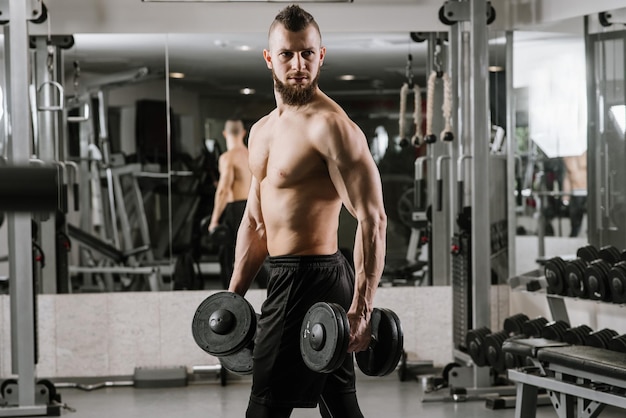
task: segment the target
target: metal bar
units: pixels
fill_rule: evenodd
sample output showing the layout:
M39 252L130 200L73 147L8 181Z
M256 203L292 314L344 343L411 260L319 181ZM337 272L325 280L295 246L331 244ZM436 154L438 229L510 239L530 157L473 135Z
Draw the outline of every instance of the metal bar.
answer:
M134 247L131 235L131 227L128 215L122 182L121 178L117 175L113 175L112 178L116 212L116 216L120 226L121 232L121 247L117 247L130 252ZM128 261L132 264L135 264L135 256L131 256Z
M148 245L151 249L145 252L145 259L148 261L154 261L154 255L152 249L152 245L150 237L150 232L145 210L142 192L139 186L138 180L136 176L132 176L131 180L133 189L132 192L134 197L136 208L136 222L138 222L142 241L141 245Z
M471 120L472 154L473 158L471 183L472 187L472 223L471 227L472 257L472 272L473 328L477 329L484 326L490 326L490 304L480 302L490 300L491 275L490 238L490 221L489 152L490 135L489 118L488 71L488 43L486 18L487 10L485 0L475 0L470 3L471 26L470 31L471 63L470 86L471 107ZM477 372L475 376L475 386L486 386L490 384L488 374Z
M31 215L22 213L9 213L8 218L9 267L11 280L10 290L12 351L12 359L13 373L18 375L19 403L20 409L35 407L35 362L34 311L31 231ZM9 136L8 156L11 163L28 164L31 152L31 142L28 68L29 64L28 50L27 3L22 0L8 0L11 18L10 23L4 28L5 58L7 67L6 76L9 82L7 95L8 113L11 129Z
M138 267L112 266L90 267L74 266L70 266L69 270L71 274L86 273L100 273L123 274L151 274L155 272L160 269L157 267Z
M430 254L432 268L429 274L433 285L449 285L452 273L450 248L451 242L450 225L450 207L449 200L442 201L441 210L437 210L435 198L439 199L438 194L439 186L437 182L437 169L435 164L429 164L427 168L428 172L428 181L429 200L432 207L432 230L436 231L431 235L430 243L432 250ZM427 145L427 153L432 158L431 162L435 162L442 156L448 154L449 145L442 142L438 136L444 127L444 118L440 111L443 100L443 94L440 94L443 88L443 79L438 77L435 81L435 90L432 119L432 131L437 137L437 142ZM446 59L446 47L440 38L440 33L430 33L428 43L428 56L427 77L437 64ZM438 60L434 59L438 47ZM452 180L447 178L448 183ZM442 63L447 65L447 61Z
M0 408L0 417L19 417L38 416L47 415L47 406L43 405L29 406L20 406L22 405L14 407L4 407Z
M626 383L622 380L618 379L608 376L601 375L596 373L584 371L577 368L573 368L557 364L551 363L545 367L552 371L580 378L599 383L603 383L620 388L626 388Z
M457 109L457 112L453 111L451 117L451 125L455 133L455 140L450 143L448 151L452 162L455 162L461 154L462 145L461 136L459 96L460 96L459 85L460 55L460 36L461 32L459 23L449 27L449 46L448 50L449 54L448 70L450 75L452 95L452 109ZM449 208L448 219L450 224L449 229L451 235L458 231L458 227L456 221L456 209L460 206L459 202L462 195L459 195L457 188L453 187L458 177L458 169L456 164L451 163L449 167L449 179L448 183L450 186L448 195L449 197Z
M599 233L602 226L600 204L601 188L595 186L600 186L598 171L597 172L599 158L598 145L600 139L598 129L598 99L596 91L597 85L597 78L595 62L595 52L597 41L603 39L589 34L589 16L584 16L584 33L586 64L587 106L587 135L588 141L587 148L588 168L587 173L588 191L587 213L588 225L588 243L599 247L601 242L601 237Z
M41 269L41 285L40 289L42 293L51 294L57 293L56 273L57 269L56 262L56 218L52 216L40 222L39 228L41 232L39 236L40 244L46 256L46 263ZM41 111L37 110L35 115L37 119L37 147L34 151L38 158L47 163L57 160L58 129L60 112L54 111ZM52 93L53 89L45 87L40 89L40 86L54 81L54 74L50 74L48 67L48 48L46 36L36 36L34 57L35 87L37 104L36 109L42 104L48 105L61 100L60 96L55 98ZM58 47L51 46L57 55L59 51Z
M505 84L506 94L506 111L507 155L507 204L508 240L507 244L508 248L508 266L509 276L516 273L516 249L517 219L515 190L516 172L515 167L517 150L518 146L515 132L516 128L516 122L515 95L513 82L514 72L514 52L513 47L514 36L512 31L507 31L505 35L506 41L506 56L505 60L506 76Z

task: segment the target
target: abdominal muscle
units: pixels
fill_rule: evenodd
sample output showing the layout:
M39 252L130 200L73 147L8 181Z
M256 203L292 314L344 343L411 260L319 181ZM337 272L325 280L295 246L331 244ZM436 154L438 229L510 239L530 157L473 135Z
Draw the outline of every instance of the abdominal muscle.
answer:
M324 255L333 254L338 250L337 239L338 220L341 203L330 183L326 185L318 179L310 184L299 184L295 187L287 188L276 188L266 178L261 184L261 204L267 240L267 247L270 256L289 255Z

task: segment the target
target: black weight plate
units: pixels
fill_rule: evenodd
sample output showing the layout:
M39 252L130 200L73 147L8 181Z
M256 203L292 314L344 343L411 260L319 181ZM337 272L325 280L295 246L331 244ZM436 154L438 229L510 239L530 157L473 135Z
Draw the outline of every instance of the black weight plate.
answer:
M588 293L589 299L606 301L610 300L611 294L610 296L609 281L610 265L605 261L600 259L591 263L586 269L584 279Z
M7 394L7 388L12 385L17 385L18 383L19 382L15 379L11 378L3 381L0 385L0 394L5 400L9 394L8 392Z
M368 376L384 376L390 373L395 369L402 354L403 336L402 330L396 315L391 311L384 309L374 309L372 313L371 322L373 340L368 350L357 353L356 358L357 363L361 371Z
M386 350L390 349L389 344L394 344L390 342L392 335L382 335L387 332L391 334L392 331L389 325L385 331L385 327L383 313L380 309L374 308L371 315L370 322L372 339L367 350L355 354L356 361L359 368L363 373L369 376L377 376L386 365L385 363L389 356L385 356L382 352L383 345L387 345ZM386 341L381 340L383 337L387 337Z
M248 375L252 374L253 368L253 344L250 346L245 348L236 353L226 356L220 357L220 361L222 366L229 371L241 375Z
M570 261L565 268L566 295L574 297L584 298L588 297L587 289L584 280L584 276L588 263L581 258L577 258L577 259Z
M502 348L503 343L508 337L508 333L505 331L500 331L491 334L486 337L485 338L486 353L487 363L497 371L501 372L505 370L505 359L504 354Z
M337 323L338 327L338 347L343 348L336 351L334 357L328 370L328 373L338 369L344 362L347 356L347 351L350 339L350 327L346 312L340 305L331 302L330 306L335 312L336 317L341 320Z
M468 331L466 335L466 345L469 353L475 365L481 367L487 365L487 348L485 342L485 337L491 333L490 329L486 327L482 327L475 330L473 329Z
M611 269L609 273L609 279L610 291L613 303L626 303L626 262L622 261L614 265Z
M387 309L374 309L372 315L372 332L373 338L368 350L356 354L356 360L359 367L366 375L375 376L384 376L390 373L397 364L396 358L397 354L402 355L402 350L398 354L397 350L403 347L398 344L400 337L401 331L398 327L398 324ZM383 332L386 327L389 327L389 337L381 333L381 323ZM378 310L380 317L374 320L374 314Z
M548 284L547 291L550 294L562 294L564 287L564 280L565 276L564 272L565 268L565 264L563 260L559 257L554 257L547 261L544 268L544 273Z
M349 326L347 318L343 309L334 304L320 302L313 305L307 312L302 323L300 337L300 349L303 360L309 369L322 373L329 373L333 371L342 363L346 356L349 339Z
M213 294L204 300L197 309L192 322L192 334L198 346L208 353L217 357L226 356L236 353L248 345L254 338L256 332L257 318L253 308L248 301L236 293L223 291Z
M404 338L402 325L400 320L398 316L392 310L386 309L381 309L388 314L391 319L395 322L398 332L398 347L392 351L391 361L389 363L389 367L383 376L388 375L396 369L404 351Z

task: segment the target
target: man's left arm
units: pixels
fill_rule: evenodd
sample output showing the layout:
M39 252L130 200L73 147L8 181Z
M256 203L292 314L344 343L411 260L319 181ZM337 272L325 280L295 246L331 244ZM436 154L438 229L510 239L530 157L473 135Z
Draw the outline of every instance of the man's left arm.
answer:
M374 296L382 275L385 262L387 218L384 207L381 181L378 169L371 155L365 135L352 121L339 119L330 124L330 140L322 152L326 159L331 178L345 206L358 222L355 239L354 252L355 276L355 290L351 306L348 312L351 331L349 351L362 351L368 348L370 337L369 319L373 308Z

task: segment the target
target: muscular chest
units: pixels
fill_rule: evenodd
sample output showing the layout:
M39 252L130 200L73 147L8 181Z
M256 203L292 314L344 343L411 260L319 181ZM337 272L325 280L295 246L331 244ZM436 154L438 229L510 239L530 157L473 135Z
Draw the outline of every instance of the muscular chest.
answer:
M326 176L326 166L319 153L312 144L312 140L303 129L296 124L282 123L276 123L259 142L259 150L250 149L255 153L251 160L251 167L255 175L259 173L259 178L270 182L276 187L291 187L305 181Z

